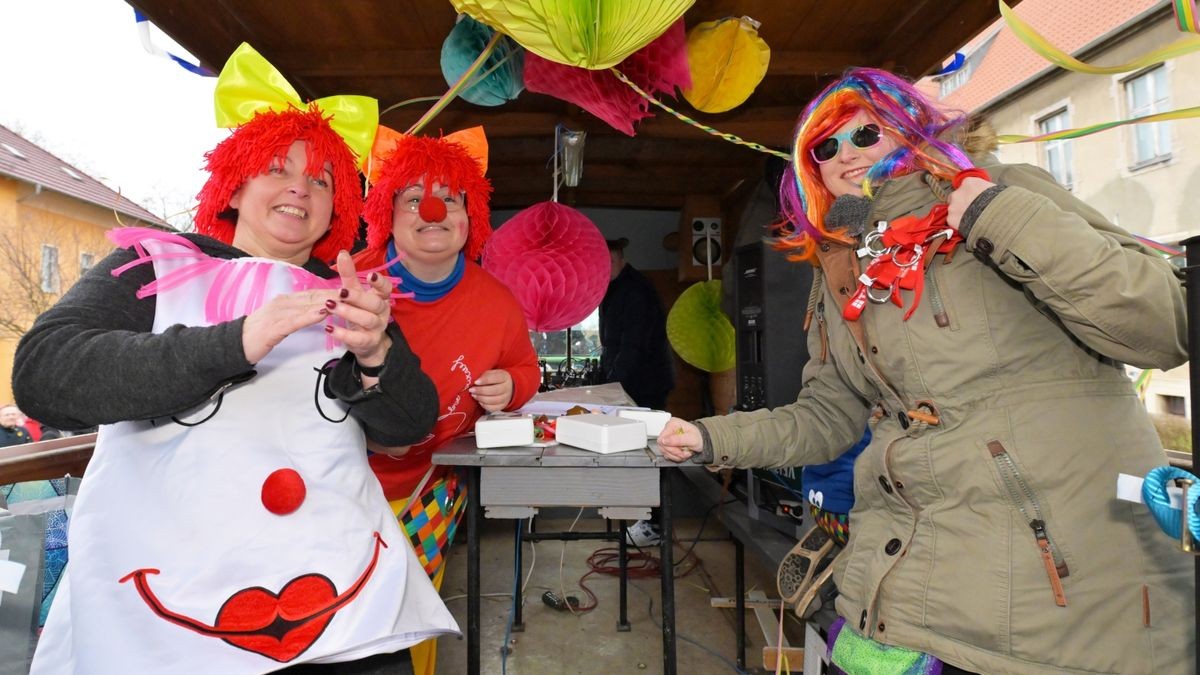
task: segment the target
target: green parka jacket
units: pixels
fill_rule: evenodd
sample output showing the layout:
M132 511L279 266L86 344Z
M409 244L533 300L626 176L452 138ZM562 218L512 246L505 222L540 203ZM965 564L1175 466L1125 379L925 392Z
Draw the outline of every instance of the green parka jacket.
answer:
M1121 364L1166 370L1187 360L1184 294L1172 266L1032 166L985 165L1002 189L980 213L957 255L931 259L920 304L908 322L895 304L869 304L857 322L846 322L840 311L854 291L860 264L852 248L828 242L819 247L823 285L808 338L810 355L799 399L786 407L700 419L718 466L780 467L829 462L857 441L874 410L873 441L856 461L849 544L835 563L838 613L854 628L878 641L928 652L951 664L981 673L1085 672L1089 673L1194 673L1192 562L1158 529L1144 506L1115 499L1117 473L1141 475L1166 462L1158 437ZM869 223L926 212L938 201L923 175L913 174L885 183L876 194Z

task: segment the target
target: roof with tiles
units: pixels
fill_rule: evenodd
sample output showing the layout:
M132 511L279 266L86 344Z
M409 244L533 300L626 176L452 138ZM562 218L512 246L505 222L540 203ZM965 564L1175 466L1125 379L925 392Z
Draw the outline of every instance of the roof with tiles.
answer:
M37 185L54 191L154 225L171 228L164 220L57 157L51 153L0 124L0 174Z
M969 57L979 51L974 68L966 82L941 100L948 107L970 112L986 107L1038 75L1056 68L1018 39L1001 18L960 50ZM1169 0L1024 0L1012 10L1051 44L1069 54L1077 56L1102 38L1151 11L1170 5Z

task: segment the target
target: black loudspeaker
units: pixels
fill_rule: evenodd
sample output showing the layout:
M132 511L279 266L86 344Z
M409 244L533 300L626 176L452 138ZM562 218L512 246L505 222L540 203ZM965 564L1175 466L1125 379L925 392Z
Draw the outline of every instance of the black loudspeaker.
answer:
M710 260L713 266L720 266L722 258L721 243L721 218L709 217L707 218L695 218L692 222L692 264L696 266L707 267Z
M742 410L777 407L795 401L802 384L802 370L809 357L804 328L804 321L813 275L811 264L791 262L763 241L737 247L734 256L735 273L737 407Z

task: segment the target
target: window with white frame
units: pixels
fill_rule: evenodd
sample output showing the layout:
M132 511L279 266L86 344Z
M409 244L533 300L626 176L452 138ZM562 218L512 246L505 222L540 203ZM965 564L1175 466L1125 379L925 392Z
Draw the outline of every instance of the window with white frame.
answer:
M1129 117L1141 117L1169 110L1169 87L1166 68L1161 65L1123 81ZM1170 126L1165 122L1131 125L1132 151L1132 164L1134 168L1164 160L1170 157Z
M51 245L43 244L41 250L41 261L40 278L42 291L48 293L59 293L61 284L58 256L58 248Z
M940 97L945 97L961 87L967 82L973 73L975 63L975 59L968 57L960 68L952 73L945 76L939 80L939 91Z
M95 259L94 254L85 252L80 252L80 274L81 276L90 270L95 264Z
M1067 189L1073 189L1073 175L1072 144L1068 138L1042 142L1042 159L1044 168L1050 173L1060 185ZM1067 108L1062 108L1037 121L1039 135L1062 131L1069 128L1069 114Z

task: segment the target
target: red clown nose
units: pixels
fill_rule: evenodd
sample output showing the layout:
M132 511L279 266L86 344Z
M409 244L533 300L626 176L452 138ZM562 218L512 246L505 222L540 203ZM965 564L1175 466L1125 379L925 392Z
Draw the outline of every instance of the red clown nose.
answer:
M428 195L423 197L419 205L419 214L423 221L430 223L439 223L445 220L447 216L447 211L446 206L443 200L435 196Z

